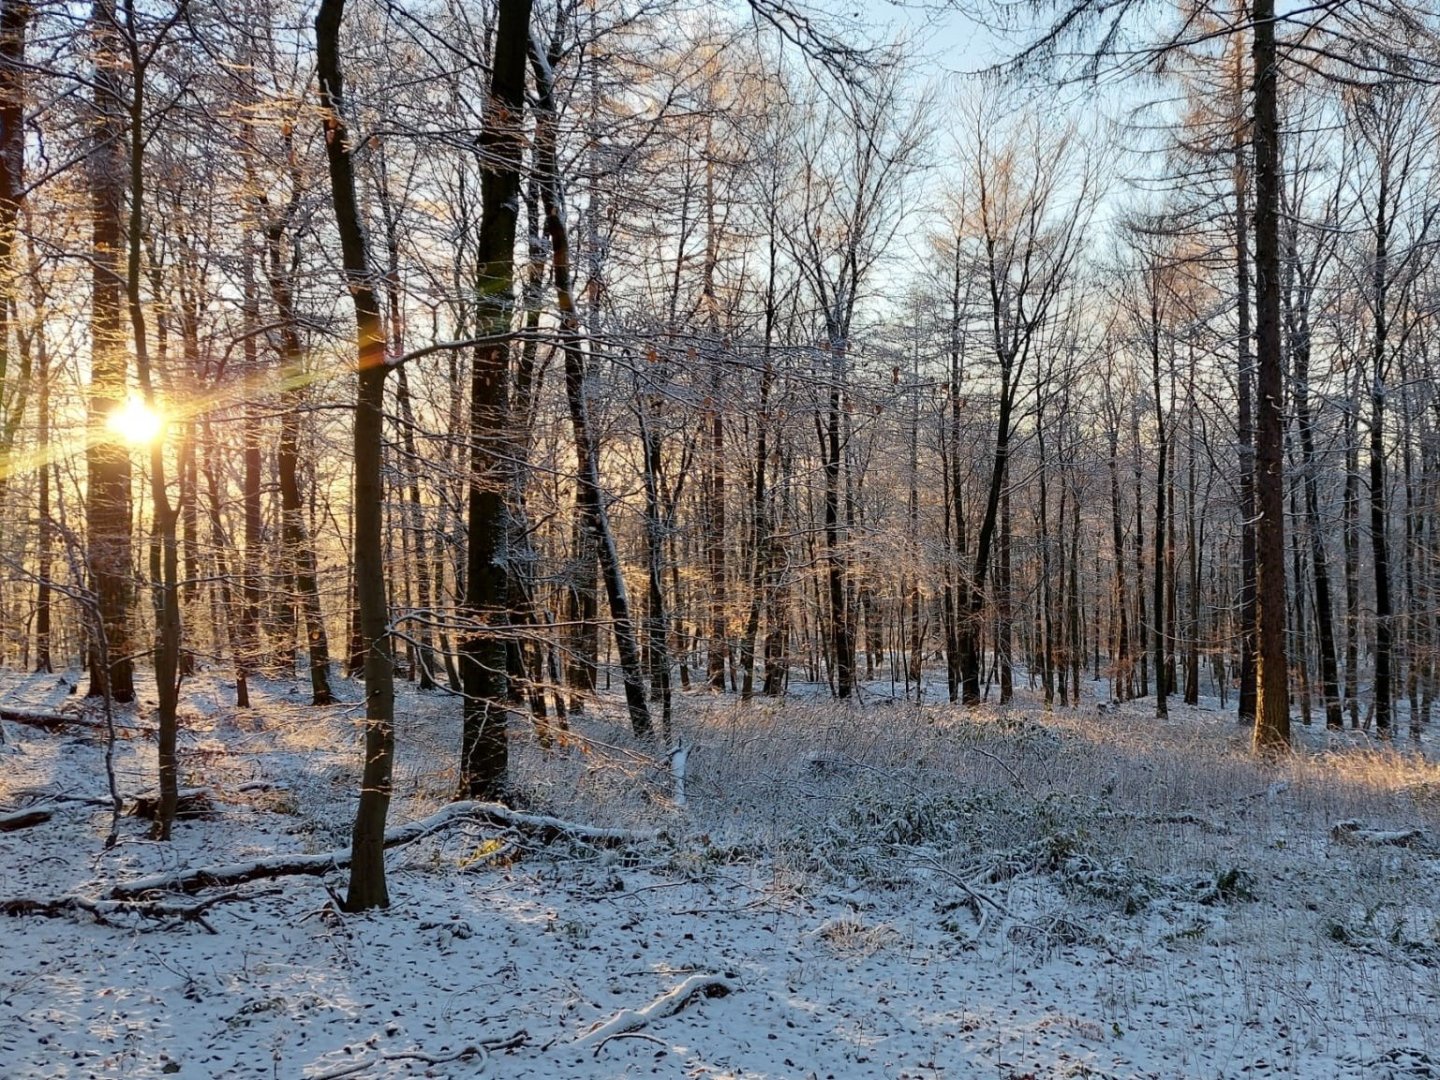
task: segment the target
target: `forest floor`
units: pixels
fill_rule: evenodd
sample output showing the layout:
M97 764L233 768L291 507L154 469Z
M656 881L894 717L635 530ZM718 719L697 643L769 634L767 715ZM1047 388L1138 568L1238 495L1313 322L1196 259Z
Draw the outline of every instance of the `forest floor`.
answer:
M82 897L95 909L13 917L0 926L0 1078L53 1078L626 1077L945 1078L1434 1077L1440 1069L1440 771L1403 739L1386 748L1360 734L1301 729L1302 752L1271 766L1252 760L1231 712L1175 704L1162 722L1149 698L1102 714L1094 702L1045 712L1028 693L1009 709L895 702L873 692L851 707L803 696L778 703L682 694L676 724L689 746L683 806L669 764L630 739L608 697L575 720L563 746L544 752L518 718L513 765L517 806L586 824L660 830L658 836L608 850L464 821L390 852L391 909L341 916L328 890L344 891L344 872L248 882L193 921L154 917L168 903L192 903L223 890L164 900L148 914L101 900L117 885L148 874L347 847L360 766L358 706L310 709L294 684L262 683L253 710L233 709L226 684L203 677L186 683L181 782L210 792L211 814L178 823L173 843L149 842L144 820L121 818L118 845L104 849L111 818L105 798L104 741L94 729L46 730L0 720L0 815L40 804L51 819L0 835L0 900ZM440 809L454 789L459 710L453 697L402 691L394 823ZM130 797L154 785L154 744L127 714L115 757L120 790ZM0 708L40 710L79 706L58 675L0 680ZM724 979L727 996L663 997L695 975Z

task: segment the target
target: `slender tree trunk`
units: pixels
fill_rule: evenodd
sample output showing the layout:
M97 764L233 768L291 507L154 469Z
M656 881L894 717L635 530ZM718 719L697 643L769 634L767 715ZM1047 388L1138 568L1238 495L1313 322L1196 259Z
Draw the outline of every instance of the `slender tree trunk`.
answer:
M1156 415L1156 476L1154 526L1154 578L1153 595L1154 611L1152 640L1156 696L1156 715L1160 718L1168 717L1169 687L1165 626L1167 535L1168 435L1161 394L1160 325L1161 315L1156 295L1152 298L1151 327L1152 390Z
M305 377L305 351L294 306L290 275L285 268L282 250L285 226L298 202L298 187L284 216L267 229L267 275L270 292L282 325L280 331L283 391L276 465L281 504L282 536L287 562L292 568L305 623L313 706L333 705L335 699L329 684L329 644L319 596L316 552L306 525L299 477L301 388Z
M52 588L53 558L50 484L55 469L49 458L50 435L49 424L50 396L48 350L43 329L36 336L36 374L38 382L37 409L37 453L40 463L37 479L37 498L38 534L36 611L35 622L35 671L45 673L52 673Z
M1345 480L1342 504L1342 528L1344 547L1344 583L1346 610L1345 627L1345 671L1344 700L1349 712L1352 728L1358 728L1360 723L1358 688L1359 568L1359 448L1358 431L1359 391L1358 387L1360 366L1357 360L1354 378L1348 389L1345 422Z
M1000 507L1000 532L997 556L996 619L996 644L1000 686L1000 705L1008 704L1013 698L1014 689L1013 666L1014 639L1013 628L1013 605L1012 540L1013 524L1009 483L1009 472L1007 467Z
M264 554L262 531L262 456L259 405L252 400L244 404L241 430L243 473L242 500L244 536L242 603L239 624L242 647L237 685L237 706L249 707L249 676L253 675L261 658L261 564ZM248 231L244 238L243 272L244 366L247 378L259 379L261 375L258 345L259 333L259 297L255 279L253 243Z
M357 395L354 422L355 513L353 558L365 656L364 677L366 703L365 754L360 799L352 833L352 859L345 907L350 912L389 905L384 862L384 833L391 793L394 747L394 665L386 602L386 578L383 560L383 438L386 365L383 321L356 195L352 150L343 111L345 103L340 62L340 31L345 0L322 0L316 17L317 71L332 195L346 276L355 310L358 357Z
M1256 686L1256 567L1255 436L1252 395L1254 368L1251 340L1251 291L1248 194L1249 178L1243 127L1236 130L1234 179L1238 333L1238 415L1241 533L1240 656L1240 683L1238 699L1238 719L1241 724L1253 724L1255 718ZM1243 54L1237 50L1237 82L1243 80ZM1237 99L1243 91L1237 84Z
M552 245L552 267L560 320L561 351L564 358L566 391L577 457L577 499L597 549L610 609L632 731L637 738L650 739L652 732L638 644L628 598L628 592L601 487L596 436L591 427L584 383L584 344L572 290L569 236L556 155L557 118L553 96L552 67L558 56L558 47L543 58L533 46L530 51L536 77L539 114L536 137L536 167L541 179L541 195L545 213L545 228Z
M831 365L828 405L820 438L825 486L823 506L831 648L834 656L835 693L841 700L850 698L854 687L854 647L851 630L852 617L848 607L848 556L842 547L840 515L842 449L841 430L843 393L846 365L846 342L838 329L832 326L829 338Z
M1149 663L1151 652L1147 645L1147 637L1152 634L1151 611L1146 598L1144 509L1143 500L1143 476L1139 430L1139 405L1132 402L1131 415L1132 467L1133 473L1135 534L1133 544L1137 606L1136 613L1136 650L1139 659L1138 682L1138 696L1143 697L1149 695ZM1155 615L1159 614L1159 596L1153 598Z
M1133 663L1130 653L1127 584L1125 569L1125 552L1119 472L1119 421L1113 418L1109 430L1109 467L1111 506L1112 557L1114 569L1114 597L1116 629L1116 650L1112 662L1112 695L1116 701L1128 701L1133 695Z
M1374 689L1374 715L1377 734L1386 739L1392 735L1393 679L1393 605L1388 535L1387 474L1385 458L1386 367L1388 256L1387 192L1382 168L1382 178L1376 210L1376 235L1373 283L1374 328L1369 433L1369 492L1370 526L1375 598Z
M1324 532L1320 513L1314 426L1309 397L1309 367L1311 348L1309 316L1309 282L1298 282L1298 298L1290 305L1291 317L1290 340L1294 379L1293 396L1301 454L1301 472L1315 602L1315 622L1327 728L1337 730L1344 726L1339 688L1334 635L1334 616ZM1292 268L1298 262L1292 250Z

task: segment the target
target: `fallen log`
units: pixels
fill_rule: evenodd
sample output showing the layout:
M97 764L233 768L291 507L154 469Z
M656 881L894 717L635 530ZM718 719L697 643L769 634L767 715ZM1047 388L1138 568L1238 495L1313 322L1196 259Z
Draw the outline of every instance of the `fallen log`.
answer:
M437 831L463 821L475 821L535 834L545 843L564 837L605 847L653 841L660 834L654 830L633 830L588 826L545 815L522 813L492 802L456 802L431 815L386 831L384 845L386 849L412 843ZM130 899L158 891L195 892L208 887L237 885L253 880L293 875L319 875L349 866L351 855L349 847L312 855L294 854L272 856L224 865L162 872L115 885L107 896L113 899Z
M69 713L31 711L0 707L0 719L23 725L41 728L45 730L56 730L65 726L104 727L103 723Z
M77 727L100 732L107 731L108 725L104 720L69 712L43 712L0 707L0 720L50 731L56 731L69 727ZM149 725L117 723L115 727L117 735L138 734L155 734L159 729Z
M35 826L50 820L55 810L50 807L33 807L27 809L4 814L0 814L0 832L11 832Z
M1334 841L1358 845L1410 847L1424 839L1424 833L1418 828L1389 830L1366 828L1363 823L1357 820L1343 820L1332 826L1331 835Z

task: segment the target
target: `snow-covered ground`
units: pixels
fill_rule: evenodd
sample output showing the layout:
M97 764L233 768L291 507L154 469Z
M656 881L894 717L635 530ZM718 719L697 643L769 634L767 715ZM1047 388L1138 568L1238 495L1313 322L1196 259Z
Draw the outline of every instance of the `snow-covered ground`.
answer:
M751 703L698 695L682 698L676 720L689 746L685 806L676 806L670 767L630 740L611 702L590 710L559 749L543 752L517 722L514 769L521 806L587 824L661 827L660 840L611 850L514 838L467 823L390 852L392 908L363 916L338 915L326 887L343 891L345 874L258 881L181 926L131 912L19 916L0 923L0 1077L624 1077L1368 1077L1440 1076L1440 774L1411 748L1304 730L1304 752L1273 766L1252 761L1231 715L1173 704L1168 721L1153 720L1149 700L1101 715L1093 704L1047 713L1032 703L973 711L879 700L852 707L811 699ZM124 818L117 847L104 851L109 811L59 796L104 796L103 741L90 729L51 731L0 721L0 814L38 803L55 809L49 822L0 835L0 900L103 896L118 883L158 871L345 847L360 764L356 708L309 709L291 684L262 684L253 711L234 711L220 682L187 682L182 782L214 792L214 814L180 823L170 845L145 840L145 821ZM402 693L395 823L435 811L453 790L459 712L452 697ZM717 975L735 988L609 1038L589 1032L627 1010L642 1010L695 975ZM57 677L0 681L0 706L35 710L76 704ZM153 786L154 743L132 731L117 746L119 788L129 796Z

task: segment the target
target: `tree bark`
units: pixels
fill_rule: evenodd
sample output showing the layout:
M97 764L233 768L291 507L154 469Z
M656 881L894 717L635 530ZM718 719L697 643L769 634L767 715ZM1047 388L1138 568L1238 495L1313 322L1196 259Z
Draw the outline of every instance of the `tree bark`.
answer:
M387 372L383 323L356 193L351 145L343 111L345 104L340 58L340 32L345 0L322 0L316 16L317 70L332 198L342 250L344 270L355 311L358 358L357 393L353 433L355 485L354 548L355 576L363 648L366 707L365 752L360 799L352 833L350 878L344 907L350 912L390 905L384 865L385 826L391 794L394 746L394 666L388 624L383 546L383 418L385 377Z
M88 422L86 519L90 581L99 610L98 631L105 636L105 647L92 640L89 650L90 683L86 696L106 696L123 703L135 700L129 609L131 598L131 465L127 449L106 426L109 416L125 399L127 358L122 317L125 166L125 125L121 84L123 62L119 50L117 17L113 0L96 0L92 7L91 32L96 44L92 103L95 117L89 176L92 250L91 373ZM108 671L99 661L102 651L109 656Z
M1255 255L1257 344L1256 473L1256 592L1257 626L1255 748L1263 753L1286 749L1290 746L1286 628L1283 444L1283 361L1281 331L1280 185L1282 171L1277 97L1278 54L1275 42L1275 0L1255 0L1253 137L1256 171Z

